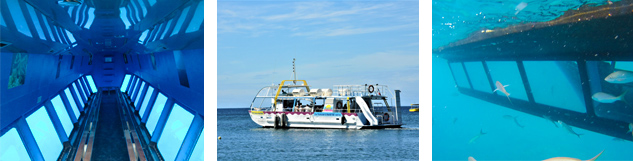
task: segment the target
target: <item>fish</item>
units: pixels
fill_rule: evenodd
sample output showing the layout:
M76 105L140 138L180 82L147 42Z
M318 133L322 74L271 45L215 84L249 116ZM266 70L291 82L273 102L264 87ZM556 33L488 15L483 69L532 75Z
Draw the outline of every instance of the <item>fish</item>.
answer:
M470 138L469 144L473 143L473 142L482 136L483 135L488 133L484 133L483 130L480 130L480 134L479 134L471 139Z
M516 15L526 7L527 7L528 4L524 2L522 2L518 4L515 8L516 11L515 14Z
M583 161L581 160L576 158L564 157L553 157L555 158L550 158L542 161ZM604 150L599 153L599 154L592 158L586 161L595 161L604 151Z
M496 81L496 84L495 84L497 88L492 92L500 91L504 93L507 97L511 104L512 104L512 102L509 98L510 93L507 92L505 88L506 87L510 86L508 85L503 85L498 81Z
M556 123L556 122L552 120L550 116L543 115L543 118L547 120L552 122L557 128L559 127Z
M603 92L599 92L592 95L592 99L598 102L603 103L612 103L619 100L622 101L627 102L622 98L627 94L628 90L626 91L620 95L616 97L612 95Z
M604 80L610 83L621 84L623 84L633 82L633 73L628 71L615 71L607 76Z
M558 120L558 123L563 127L569 132L579 137L580 139L580 135L585 135L583 134L579 134L573 131L573 129L565 123L560 120Z
M468 161L477 161L471 156L469 156L468 159Z
M502 117L506 119L510 119L514 120L515 124L520 127L523 128L524 128L524 126L520 124L519 123L517 119L518 116L505 115Z

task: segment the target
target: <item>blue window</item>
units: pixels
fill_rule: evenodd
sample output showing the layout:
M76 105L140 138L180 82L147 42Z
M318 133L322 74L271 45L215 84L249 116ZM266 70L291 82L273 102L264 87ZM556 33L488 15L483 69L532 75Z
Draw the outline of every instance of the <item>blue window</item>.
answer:
M158 30L156 30L156 31L153 35L152 33L153 38L151 40L152 42L157 40L158 38L159 36L160 38L160 33L164 32L162 31L164 27L164 26L167 24L163 23L159 25Z
M89 85L93 92L97 92L97 89L94 83L93 79L91 75L87 75L86 78Z
M167 33L171 27L171 23L173 20L174 19L170 19L167 23L161 37L160 36L160 40L164 39L167 34Z
M56 160L60 154L63 147L61 142L55 130L52 122L45 108L42 106L32 114L26 118L26 121L40 150L42 155L45 160Z
M74 88L70 88L73 90L71 91L74 91L78 99L78 103L79 102L81 107L85 106L84 105L83 99L82 98L79 92L78 93L78 89L75 83L72 84Z
M147 120L146 127L148 130L150 135L152 135L155 128L157 124L159 118L163 110L167 100L167 97L162 94L159 92L156 99L155 103L150 111L150 114Z
M79 25L82 21L81 21L83 16L81 16L81 13L84 11L85 5L81 5L75 13L75 24Z
M134 103L136 103L135 106L136 107L138 107L140 103L139 101L142 96L143 98L142 92L145 84L146 83L142 82L141 83L140 89L139 87L137 93Z
M53 26L53 29L56 34L59 41L57 42L63 43L67 43L66 40L62 34L57 26Z
M0 143L2 143L2 146L0 146L0 160L12 161L29 160L30 160L28 153L25 147L19 134L16 129L17 128L11 128L10 130L0 137Z
M87 29L90 29L91 26L95 17L94 13L95 9L93 8L89 8L88 11L88 18L86 23L83 27Z
M7 7L8 7L12 17L15 25L18 31L26 35L27 36L32 37L32 35L28 25L23 14L20 6L18 1L16 0L7 0Z
M70 41L71 44L76 42L76 41L73 34L67 30L64 29L67 35L71 35L67 37L71 40Z
M70 136L70 132L71 133L73 128L73 124L65 107L62 101L60 96L59 95L55 97L51 100L51 101L54 108L60 121L65 132L67 137Z
M189 24L187 28L185 33L189 33L191 32L198 31L200 28L204 18L204 9L203 11L204 5L204 1L200 1L195 11L194 15Z
M140 109L139 114L141 118L142 119L145 113L146 108L148 107L149 101L152 95L152 94L154 91L153 87L149 86L148 85L148 89L147 91L144 99L142 105L141 103L142 107Z
M126 90L129 83L129 82L131 75L127 74L126 74L122 83L121 88L120 87L121 92L125 92L125 90Z
M181 27L186 19L187 14L188 16L189 8L191 7L186 7L182 12L175 27L170 36L170 37L180 32Z
M44 28L46 28L50 37L51 41L55 41L55 38L51 29L50 30L50 26L49 26L47 18L44 16L42 16L44 25Z
M145 40L149 31L150 30L145 30L141 35L139 38L140 43L143 44L145 43Z
M71 18L72 18L74 6L69 6L67 9L67 13L68 11L69 16L71 16Z
M28 10L31 17L33 24L34 22L34 27L35 27L39 37L43 40L46 40L46 36L45 38L42 27L39 22L39 19L38 19L36 14L32 6L28 4L26 4L27 10Z
M189 159L189 161L204 161L204 129L203 129L200 135L198 140L195 145L194 149Z
M165 126L161 135L157 142L157 146L165 160L175 160L176 156L192 122L194 116L190 113L177 104L175 104L166 122Z
M71 88L69 87L64 90L66 96L69 103L72 108L70 109L72 109L76 119L78 118L80 114L79 111L69 89Z
M156 3L156 0L148 0L148 1L151 7L152 6Z
M138 1L137 1L139 5L139 6L142 10L142 14L141 17L145 17L146 13L147 15L147 10L144 3L143 4L142 0Z
M121 7L120 9L119 7L120 12L120 16L118 17L122 17L121 18L126 27L127 30L131 25L128 18L127 17L127 12L125 7Z
M131 4L129 8L132 11L130 12L132 15L132 19L134 20L133 23L135 24L140 21L139 13L139 9L138 8L134 2L135 1L130 1L130 5Z

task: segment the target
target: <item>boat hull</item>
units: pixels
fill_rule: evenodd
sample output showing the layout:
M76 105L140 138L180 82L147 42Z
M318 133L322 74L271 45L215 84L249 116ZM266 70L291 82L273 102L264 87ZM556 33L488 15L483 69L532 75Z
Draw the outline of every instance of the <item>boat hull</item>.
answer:
M337 129L355 129L378 128L397 128L402 125L394 124L393 120L382 121L382 124L378 125L369 125L368 121L363 116L356 113L342 113L302 112L275 112L253 111L249 111L252 120L259 125L263 127L275 127L275 118L278 117L278 127L283 128L314 128ZM282 119L285 119L286 123L285 126L281 126Z

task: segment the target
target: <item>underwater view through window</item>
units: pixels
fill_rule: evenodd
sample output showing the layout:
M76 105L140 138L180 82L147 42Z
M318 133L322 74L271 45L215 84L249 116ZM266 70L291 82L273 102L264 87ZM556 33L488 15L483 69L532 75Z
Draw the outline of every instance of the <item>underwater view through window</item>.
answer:
M432 74L432 160L450 161L457 160L479 161L496 160L619 160L633 160L633 96L629 91L633 86L633 46L629 44L633 38L633 0L618 1L600 0L578 1L528 1L433 0L432 39L433 43Z

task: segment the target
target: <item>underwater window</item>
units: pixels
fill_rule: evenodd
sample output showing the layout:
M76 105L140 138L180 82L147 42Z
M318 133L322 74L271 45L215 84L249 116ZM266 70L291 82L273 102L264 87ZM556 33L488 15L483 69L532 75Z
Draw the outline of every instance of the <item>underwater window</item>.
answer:
M142 120L143 116L144 118L145 111L147 108L149 104L150 99L154 91L154 88L150 86L148 86L148 90L147 91L144 100L143 98L143 103L140 105L142 106L139 111L139 114Z
M140 101L142 101L143 94L142 93L145 88L146 88L145 86L145 82L141 82L140 88L139 88L136 96L135 99L134 104L135 102L135 107L139 107L140 103Z
M11 129L4 134L5 135L0 136L0 143L2 143L2 147L0 147L0 160L14 161L23 160L30 160L30 158L22 140L19 134L16 129L17 128L11 128Z
M125 29L129 29L129 28L131 25L128 18L127 17L127 12L125 7L121 7L120 9L119 7L120 12L120 16L119 16L122 20L125 25Z
M156 126L162 112L165 106L167 99L167 97L162 94L163 93L158 92L153 108L151 108L149 116L146 123L146 127L150 135L153 135L154 130Z
M81 10L82 12L85 5L81 5L75 10L74 14L75 14L74 16L75 24L79 25L80 16Z
M189 161L203 161L204 159L204 129L203 129L199 137L199 138L196 143L193 151L189 159Z
M139 7L141 8L142 12L142 13L141 17L145 17L146 13L147 15L147 10L144 3L143 4L142 0L138 1L134 1L137 2Z
M478 61L476 62L464 62L464 64L472 85L473 85L473 89L478 90L484 92L492 92L491 88L490 87L490 83L484 70L482 62Z
M452 71L453 75L454 78L456 82L455 82L457 86L467 88L471 88L468 82L468 80L465 72L461 62L453 62L455 63L450 63L450 67Z
M134 78L130 88L128 92L128 94L130 97L131 98L132 98L134 93L136 89L135 89L139 82L138 83L139 79L136 75L135 78Z
M59 42L66 44L68 44L66 39L63 34L59 28L60 27L54 26L53 25L53 30L54 30L58 37L58 40L60 40Z
M156 3L156 0L148 0L148 1L151 7L152 6Z
M9 10L13 19L14 23L16 27L19 32L24 34L27 36L32 37L32 35L21 8L19 3L18 0L7 0L6 2Z
M46 17L44 16L42 16L44 25L44 28L46 28L50 37L51 42L52 41L55 41L55 36L54 36L52 31L48 23L48 21Z
M84 103L82 97L78 91L78 89L74 82L73 81L72 86L75 87L70 89L73 91L74 91L76 96L78 100L77 102L81 104L79 104L82 108L84 107Z
M52 104L54 109L55 110L65 132L67 137L69 137L73 129L73 124L70 118L69 114L64 105L59 95L56 95L51 101Z
M141 19L140 15L139 17L140 11L140 10L136 5L133 0L131 0L130 2L129 0L130 7L129 7L131 11L130 13L132 13L133 24L134 24L138 23Z
M528 100L525 88L524 87L522 79L520 75L516 61L486 61L493 83L499 82L503 85L509 85L504 89L510 94L508 97L516 98L526 100ZM505 97L507 96L503 92L497 91L496 94Z
M8 89L10 89L24 84L25 83L26 71L28 59L28 54L26 53L14 53L13 55L13 59L11 67L11 72L10 70L9 76Z
M141 44L145 44L145 40L149 31L150 30L145 30L141 35L138 40L140 43Z
M94 83L94 81L91 75L87 75L86 78L89 85L93 92L97 92L97 89Z
M51 120L43 105L30 116L26 117L26 121L31 132L40 150L42 155L45 160L56 160L60 154L62 150L63 146L59 138Z
M630 72L633 72L633 62L631 61L616 61L615 66L615 70L626 70Z
M163 29L162 34L159 40L160 40L164 39L167 34L170 30L171 27L172 29L171 21L172 23L173 19L170 19L165 26L164 31Z
M87 93L85 88L84 87L83 85L82 87L81 80L82 79L78 79L75 83L78 88L78 90L82 97L84 102L87 102L87 97L89 97L85 94Z
M177 104L175 104L165 124L165 126L161 135L157 142L157 146L161 154L165 160L175 160L178 152L193 120L193 114L190 113Z
M190 6L187 7L182 11L177 23L176 24L176 25L170 36L170 37L175 35L175 34L179 33L181 28L183 24L186 19L187 15L188 15Z
M578 66L575 61L524 61L524 64L527 76L535 102L552 106L571 110L579 112L586 112L586 107L584 101Z
M125 92L125 90L126 90L129 83L129 82L131 75L127 74L126 74L122 83L121 88L120 87L121 92Z
M86 97L90 97L90 94L93 93L89 90L92 90L88 87L85 77L80 77L82 78L79 78L80 85L81 85L85 92Z
M194 15L189 24L185 32L186 33L194 32L199 30L203 22L204 18L204 9L203 11L204 5L204 1L200 1L195 11Z
M75 100L74 100L72 95L69 89L71 88L69 87L65 89L64 92L69 103L72 108L71 108L77 120L80 115L79 110L78 108L77 108Z
M67 30L65 29L64 29L67 35L70 35L68 37L70 41L71 44L76 42L76 41L73 34Z
M35 27L39 37L43 40L46 40L46 36L45 38L44 33L41 25L33 8L30 4L26 4L27 10L28 10L32 20L34 27Z
M95 17L94 13L95 9L93 8L89 8L88 11L88 18L86 23L83 27L87 29L90 29L91 26Z

